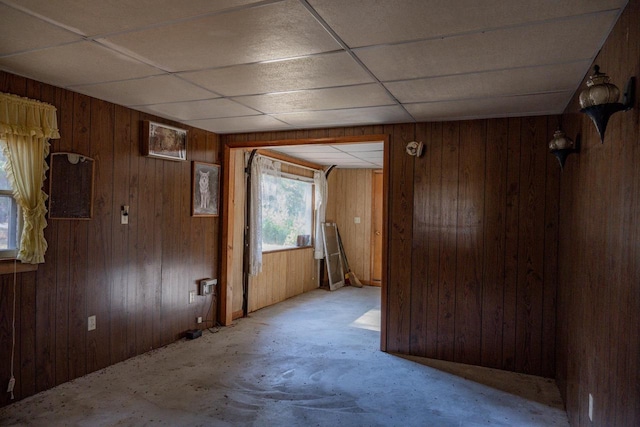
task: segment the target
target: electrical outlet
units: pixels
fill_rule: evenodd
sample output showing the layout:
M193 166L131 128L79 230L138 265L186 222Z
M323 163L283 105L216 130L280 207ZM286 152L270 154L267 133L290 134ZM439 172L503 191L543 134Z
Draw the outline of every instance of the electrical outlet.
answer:
M197 324L201 324L203 322L203 318L199 316L199 317L196 318L196 320Z
M88 317L88 331L91 331L96 329L96 316L94 315Z
M189 304L193 303L195 302L196 292L197 291L189 291Z
M593 396L590 392L589 394L589 404L588 413L589 419L592 423L593 421L593 411L594 401Z

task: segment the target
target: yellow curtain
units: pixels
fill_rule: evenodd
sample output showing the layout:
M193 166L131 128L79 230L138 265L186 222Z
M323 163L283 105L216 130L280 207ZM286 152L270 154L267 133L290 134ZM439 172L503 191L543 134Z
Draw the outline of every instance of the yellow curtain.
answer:
M9 180L14 190L14 196L23 213L23 223L18 260L32 264L43 263L47 245L44 235L44 229L47 225L45 201L47 197L42 188L48 166L45 160L49 153L49 139L60 138L57 126L56 108L51 105L10 94L0 93L0 138L3 142L2 149L7 160L5 168Z

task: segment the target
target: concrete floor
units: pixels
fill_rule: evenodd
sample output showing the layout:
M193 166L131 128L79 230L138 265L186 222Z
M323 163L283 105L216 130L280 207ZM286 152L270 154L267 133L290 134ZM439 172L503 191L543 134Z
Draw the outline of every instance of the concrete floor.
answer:
M248 318L192 341L181 341L94 373L0 409L0 425L25 426L333 426L568 426L556 385L552 380L419 358L404 358L379 351L379 323L380 289L366 286L362 288L347 287L332 292L317 290L254 313Z

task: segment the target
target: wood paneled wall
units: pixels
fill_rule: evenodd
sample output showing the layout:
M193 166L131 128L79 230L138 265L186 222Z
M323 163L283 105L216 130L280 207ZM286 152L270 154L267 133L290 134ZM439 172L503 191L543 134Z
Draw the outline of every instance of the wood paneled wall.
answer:
M604 143L600 141L594 126L585 115L580 114L576 96L563 117L563 127L571 138L581 135L582 145L580 154L569 156L562 176L560 214L559 266L560 270L558 309L558 358L557 379L564 396L570 421L573 426L640 426L640 223L638 216L640 209L640 125L639 89L637 85L635 109L612 115L606 133ZM640 1L632 0L627 6L595 61L621 90L632 75L640 81ZM594 397L593 422L588 419L589 393Z
M369 284L371 277L372 227L372 169L333 169L330 174L328 180L328 189L329 199L327 204L326 219L330 221L335 221L338 227L350 268L362 283ZM360 217L360 223L353 222L355 217Z
M555 369L555 342L559 169L555 159L547 153L547 144L558 124L555 117L532 117L425 124L406 124L223 136L223 141L279 140L377 134L390 134L389 159L388 269L386 273L387 323L386 350L553 377ZM413 140L425 141L427 153L419 160L405 154L405 144Z
M550 116L393 126L389 131L391 135L390 213L387 350L550 377L554 375L557 234L558 166L547 150L547 143L556 127L556 120ZM426 143L425 155L418 159L405 155L404 146L413 139Z
M220 163L221 148L217 135L191 128L188 150L188 162L174 162L140 156L140 127L142 119L161 120L117 105L6 73L0 71L0 91L45 101L57 107L61 139L52 141L52 152L72 151L95 158L94 218L90 220L49 220L45 235L48 245L45 262L36 271L19 274L17 279L16 310L15 396L20 399L136 355L175 341L188 329L197 327L195 320L198 315L215 320L216 309L213 297L197 297L194 304L188 304L188 291L197 289L197 280L208 277L217 278L219 259L219 218L191 218L190 213L191 181L191 160ZM5 387L10 376L11 313L14 295L12 275L1 275L0 281L0 383ZM129 225L120 225L120 207L130 205ZM97 315L97 330L87 332L87 318L91 315ZM0 406L10 403L8 393L0 393Z
M316 269L316 262L313 257L313 248L300 249L263 253L263 269L261 273L249 279L249 313L264 307L269 306L317 288Z

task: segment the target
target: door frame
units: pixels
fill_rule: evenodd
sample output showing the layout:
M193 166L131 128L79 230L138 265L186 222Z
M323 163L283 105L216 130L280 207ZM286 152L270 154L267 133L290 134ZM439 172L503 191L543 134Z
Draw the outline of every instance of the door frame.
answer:
M230 285L228 278L231 269L234 256L242 256L242 248L234 249L233 243L234 233L232 207L234 203L234 191L235 185L233 173L235 160L231 150L240 149L267 148L277 146L318 144L319 145L331 145L361 143L376 141L382 141L384 149L383 154L383 209L382 254L381 309L381 337L380 346L381 350L386 351L387 288L388 240L388 203L387 196L389 185L389 150L390 138L388 134L372 134L366 135L336 137L251 141L224 141L224 148L222 230L220 297L219 321L223 325L230 325L233 320L232 305L233 289Z
M373 286L381 286L383 279L383 269L381 272L380 283L374 283L374 275L375 265L374 267L375 253L373 239L375 239L375 221L374 216L377 208L376 204L375 189L375 181L376 175L382 175L382 185L383 187L381 191L383 199L384 197L384 169L376 169L372 171L371 184L372 197L371 198L371 210L372 214L371 227L372 249L370 257L370 281ZM384 229L384 211L383 213L382 224ZM381 264L383 258L381 253ZM384 241L382 243L384 246Z

